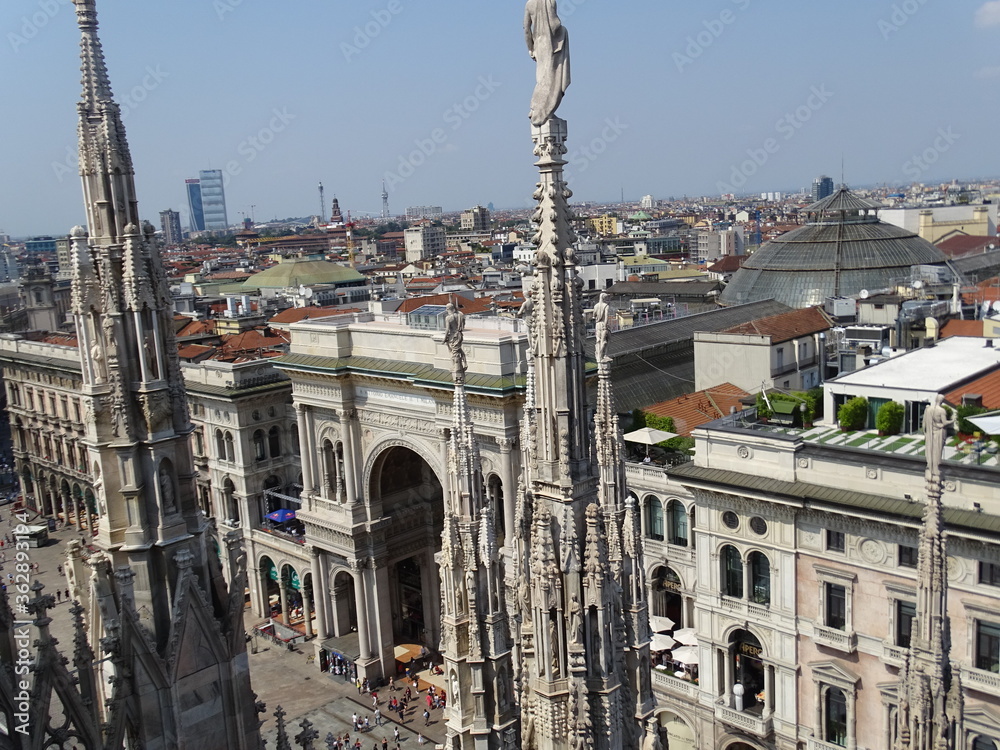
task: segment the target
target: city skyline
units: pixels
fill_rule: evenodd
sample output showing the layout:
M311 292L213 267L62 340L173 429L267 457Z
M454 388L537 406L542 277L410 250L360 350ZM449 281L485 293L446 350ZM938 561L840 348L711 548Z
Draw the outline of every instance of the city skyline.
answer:
M156 18L157 35L140 33L152 20L146 8L109 0L107 31L125 42L108 59L138 167L143 216L154 218L164 208L186 204L182 181L208 166L226 172L230 222L255 205L257 220L315 213L315 183L320 180L354 213L380 214L382 179L397 214L407 205L433 204L453 211L491 202L500 207L528 207L531 163L520 151L529 126L523 104L531 61L519 44L522 31L499 5L476 8L475 20L456 3L427 14L400 0L333 7L309 2L303 12L276 16L271 9L238 0L180 1L169 18ZM1000 4L970 0L952 4L884 3L774 9L746 0L729 0L695 8L649 8L568 0L558 5L574 31L576 82L565 113L577 123L570 144L568 178L578 200L681 196L800 189L825 172L854 185L981 177L996 171L981 155L988 153L989 123L1000 110L1000 66L988 43L1000 34ZM8 171L19 176L5 184L0 226L14 236L63 232L81 222L74 131L65 125L78 82L66 63L78 45L69 2L8 3L0 12L4 36L0 58L20 74L6 78L0 89L8 101L32 101L32 107L9 125ZM433 82L401 75L421 68L438 71ZM629 49L628 56L594 54L599 49ZM477 161L476 187L468 187L471 160ZM333 93L317 85L334 80Z

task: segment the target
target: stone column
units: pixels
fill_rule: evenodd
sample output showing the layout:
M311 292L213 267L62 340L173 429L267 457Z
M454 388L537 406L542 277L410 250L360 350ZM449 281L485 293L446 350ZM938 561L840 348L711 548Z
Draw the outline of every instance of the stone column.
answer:
M855 750L856 746L856 719L855 694L844 691L847 704L847 735L846 746L847 750Z
M774 693L773 694L775 681L774 676L774 667L765 664L765 686L764 690L765 694L765 699L763 709L763 717L765 720L769 718L773 715L774 707L776 704Z
M324 604L328 596L328 592L321 569L320 560L320 551L315 547L311 547L310 551L311 563L311 579L313 590L313 605L316 615L316 634L319 639L327 638L327 614Z
M514 438L499 438L498 442L501 454L500 469L500 474L502 485L505 540L505 546L510 547L516 532L514 528L515 520L515 498L517 490L512 469L512 454L511 450L514 444Z
M302 405L296 405L296 411L299 434L299 443L301 458L301 464L303 476L303 491L308 494L312 486L312 462L309 448L310 444L306 414L307 407Z
M308 588L302 583L302 588L301 592L302 600L302 606L304 622L304 631L307 638L313 636L312 621L312 603Z
M347 504L351 506L356 505L360 500L357 491L357 469L355 459L354 428L356 413L352 408L344 411L342 417L345 470L345 478L347 497Z
M288 583L287 580L283 574L279 574L278 580L281 609L281 614L280 618L282 623L287 626L290 625L290 618L288 608L287 587Z
M367 661L371 655L369 639L370 634L367 611L367 598L363 579L364 561L351 561L351 567L353 572L358 625L360 660Z
M732 707L732 690L734 683L733 654L731 648L727 648L724 652L724 677L725 681L724 688L724 697L725 703L728 707Z

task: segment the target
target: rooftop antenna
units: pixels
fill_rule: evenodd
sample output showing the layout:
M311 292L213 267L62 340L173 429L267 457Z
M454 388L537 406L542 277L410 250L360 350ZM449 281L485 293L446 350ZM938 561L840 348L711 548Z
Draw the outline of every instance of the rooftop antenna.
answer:
M842 175L841 186L846 186L845 175L845 161L843 153L842 154Z
M385 186L385 181L383 178L382 185L382 220L388 221L390 217L389 210L389 201L388 203L389 195Z
M325 225L326 221L325 206L324 187L321 181L318 188L319 192L319 197L321 209L320 216L320 223Z

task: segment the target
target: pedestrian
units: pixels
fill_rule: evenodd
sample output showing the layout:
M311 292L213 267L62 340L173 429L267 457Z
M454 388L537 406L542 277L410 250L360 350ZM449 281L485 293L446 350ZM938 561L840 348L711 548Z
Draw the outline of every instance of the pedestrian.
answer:
M405 710L401 707L400 706L398 713L399 719L399 723L401 724L405 724L404 711Z
M400 734L399 729L398 727L394 727L394 742L398 745L400 741Z
M69 601L70 597L70 593L68 588L66 588L64 594L66 601Z
M56 595L57 603L59 603L61 598L61 592L60 590L56 590Z
M379 704L379 700L377 691L373 691L371 695L372 699L373 707L377 707Z
M388 742L386 737L381 738L383 739L381 744L382 750L388 750Z
M356 711L352 714L352 719L353 727L355 732L358 731L358 715Z
M425 720L425 726L429 725L430 712L426 708L423 713L423 716Z
M362 729L366 732L370 731L370 725L368 716L364 716L364 729Z
M418 745L424 745L426 741L422 734L418 733L418 739L417 737Z
M57 568L58 574L61 576L63 573L62 565L58 565Z
M375 721L378 726L381 726L382 722L382 718L380 710L376 705L374 712Z

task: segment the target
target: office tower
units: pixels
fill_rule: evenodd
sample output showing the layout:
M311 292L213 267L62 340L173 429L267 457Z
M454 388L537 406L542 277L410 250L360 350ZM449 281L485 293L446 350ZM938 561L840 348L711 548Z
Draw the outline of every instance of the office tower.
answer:
M461 231L484 232L489 231L491 226L490 214L488 209L477 205L461 214Z
M189 226L192 233L205 231L205 220L200 180L196 179L189 179L185 181L188 200L190 221Z
M813 202L821 200L833 194L834 186L832 178L822 175L813 181L812 192Z
M201 197L204 214L205 228L210 231L224 231L228 229L228 223L225 200L224 187L224 173L220 170L204 170L199 173L201 188Z
M183 241L183 234L181 228L180 217L180 213L171 209L160 212L161 226L163 233L165 247L172 247L180 245Z

